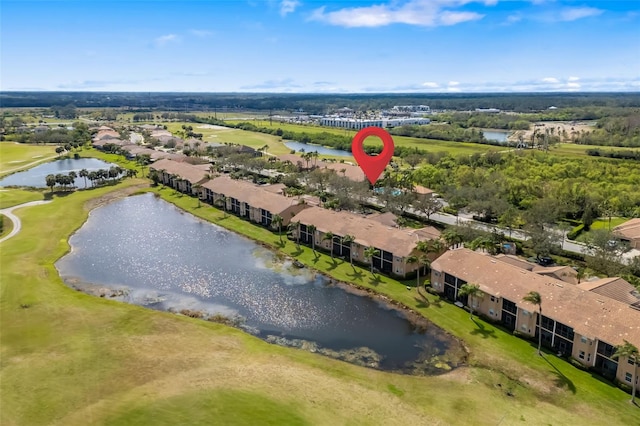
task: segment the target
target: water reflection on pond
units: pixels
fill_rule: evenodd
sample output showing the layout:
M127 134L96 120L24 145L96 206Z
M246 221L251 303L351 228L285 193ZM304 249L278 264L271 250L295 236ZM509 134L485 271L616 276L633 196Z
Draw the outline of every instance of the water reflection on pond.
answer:
M270 342L300 347L359 364L387 370L432 374L445 371L458 364L463 353L459 343L430 323L418 328L407 320L403 313L373 299L346 291L340 286L330 285L327 279L306 269L299 270L292 267L290 260L280 259L270 251L221 227L201 221L150 194L120 200L94 210L86 223L70 240L73 251L55 264L67 282L86 282L110 289L122 290L119 299L163 310L202 312L205 317L217 314L239 319L244 329Z

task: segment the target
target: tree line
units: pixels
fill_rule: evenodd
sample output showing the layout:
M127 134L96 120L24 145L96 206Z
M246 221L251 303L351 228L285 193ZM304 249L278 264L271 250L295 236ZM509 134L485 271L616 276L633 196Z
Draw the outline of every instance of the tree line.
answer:
M85 188L87 188L87 180L91 182L91 187L98 187L109 183L114 184L124 177L133 177L137 176L137 171L133 169L125 169L118 166L113 166L108 169L100 169L90 171L86 169L82 169L78 173L71 171L67 174L48 174L45 179L46 186L50 188L52 193L57 184L63 191L76 186L75 182L78 177L84 179Z

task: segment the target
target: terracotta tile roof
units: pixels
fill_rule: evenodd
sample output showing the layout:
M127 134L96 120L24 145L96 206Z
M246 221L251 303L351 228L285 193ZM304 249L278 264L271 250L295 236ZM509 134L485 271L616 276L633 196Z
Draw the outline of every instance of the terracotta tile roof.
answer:
M415 193L421 195L430 195L434 193L434 191L430 189L420 185L415 185L414 188Z
M578 284L577 272L574 268L565 265L565 266L546 267L542 266L535 266L532 271L541 275L551 276L558 279L571 284Z
M439 271L447 272L469 282L478 284L485 293L506 298L527 311L536 311L537 307L521 300L530 291L537 291L542 297L542 311L544 315L570 326L579 334L592 338L596 337L614 346L624 343L624 339L640 347L640 311L627 304L552 278L530 272L498 260L491 256L461 248L446 252L432 263L432 268Z
M345 163L318 162L318 167L333 170L339 175L343 175L348 178L354 181L363 181L367 178L364 173L359 166ZM344 175L342 171L342 170L344 170Z
M525 260L513 255L508 255L500 254L494 257L498 260L526 270L531 271L537 266L535 263L529 262Z
M201 185L218 194L223 194L227 197L235 198L241 202L245 202L253 207L263 209L275 214L279 214L291 206L301 204L301 198L297 197L288 197L273 192L272 185L259 186L247 181L232 179L226 175L217 177Z
M634 218L617 226L613 229L614 233L623 237L630 240L635 239L640 239L640 218Z
M419 229L403 229L386 226L377 221L349 212L330 210L318 207L311 207L296 215L291 221L295 222L299 220L301 224L313 225L321 232L331 232L340 236L351 235L355 237L355 242L364 246L372 246L392 253L396 256L405 257L410 255L418 241L438 238L441 234L437 229L430 227Z
M170 174L174 174L178 176L182 179L186 180L193 184L199 183L205 180L208 172L202 169L201 167L188 164L184 162L180 162L168 159L161 159L154 162L150 167L150 168L158 171L163 170Z
M635 288L635 287L625 280L619 277L610 277L591 281L583 282L577 285L580 288L587 291L590 291L627 304L632 304L640 302L640 293Z

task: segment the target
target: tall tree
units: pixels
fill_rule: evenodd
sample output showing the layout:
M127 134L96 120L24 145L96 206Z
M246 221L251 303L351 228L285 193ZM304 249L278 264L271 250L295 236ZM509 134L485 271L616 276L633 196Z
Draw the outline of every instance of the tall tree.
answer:
M341 257L342 255L342 246L348 244L349 246L349 250L350 264L353 265L352 247L352 243L355 241L355 237L352 235L347 234L341 238Z
M272 216L272 225L277 227L278 228L279 240L282 245L282 229L283 219L280 215L276 214Z
M316 227L313 225L308 225L307 228L308 233L311 235L311 240L312 250L315 256L315 237Z
M328 241L331 243L330 244L329 248L331 257L333 260L333 242L335 235L331 232L329 231L324 234L322 240L324 241Z
M380 251L374 247L370 246L365 249L364 254L365 258L368 258L370 263L371 273L374 274L373 267L373 258L380 253Z
M78 175L84 179L85 187L86 189L87 187L87 178L89 174L89 173L87 169L81 169Z
M288 231L293 232L291 233L295 232L296 242L296 247L299 248L300 232L300 223L301 222L298 221L294 222L290 222L288 226Z
M531 291L525 296L524 296L522 300L530 303L534 305L538 306L538 316L537 320L538 332L538 347L537 351L538 355L541 355L541 348L542 332L541 328L542 310L542 299L540 293L535 291Z
M412 255L407 258L406 263L409 264L414 264L419 263L419 257L415 255ZM416 270L417 275L416 282L416 287L418 288L420 284L420 270L422 265L419 264Z
M50 187L51 188L51 192L53 192L53 189L57 182L56 180L56 176L52 174L50 174L46 176L46 186Z
M485 295L480 289L479 285L475 284L471 284L467 283L460 287L458 294L460 296L468 296L468 302L467 304L470 310L470 319L473 320L474 306L471 299L480 299Z
M633 363L634 367L634 371L632 377L632 395L631 402L635 404L636 384L636 379L638 376L638 366L640 363L640 353L637 347L632 344L626 340L624 340L624 344L616 347L616 351L612 357L616 359L623 358L627 359Z

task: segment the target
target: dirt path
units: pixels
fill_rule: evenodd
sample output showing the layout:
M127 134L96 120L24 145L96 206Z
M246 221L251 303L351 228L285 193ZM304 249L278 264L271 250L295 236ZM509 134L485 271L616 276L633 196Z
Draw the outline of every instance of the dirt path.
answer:
M0 210L0 213L4 215L8 218L13 222L13 229L9 234L4 237L0 239L0 243L4 242L4 241L9 239L19 233L21 229L21 222L19 218L11 212L15 209L37 205L46 204L52 202L50 201L39 200L41 201L34 201L25 203Z

